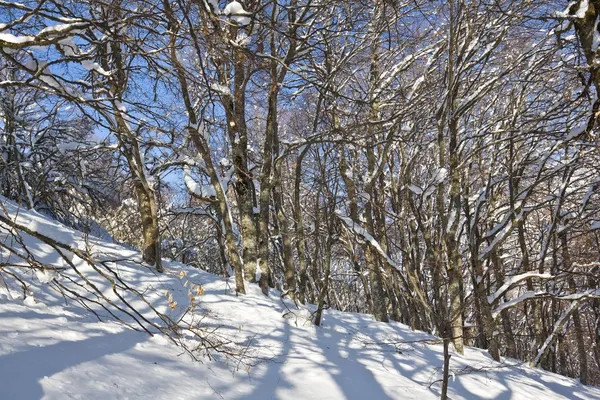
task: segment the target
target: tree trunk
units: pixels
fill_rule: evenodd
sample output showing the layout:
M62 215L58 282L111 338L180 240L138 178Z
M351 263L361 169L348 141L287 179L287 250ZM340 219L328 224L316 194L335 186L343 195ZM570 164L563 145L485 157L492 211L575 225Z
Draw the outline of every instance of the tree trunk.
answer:
M314 325L320 326L322 320L322 316L324 305L324 301L328 291L330 270L331 268L331 245L329 237L326 241L324 259L324 282L321 288L318 300L317 309L315 314Z
M573 313L573 318L574 330L577 344L579 368L579 379L584 384L588 384L589 380L587 366L587 351L585 342L581 317L579 310L575 310ZM568 245L566 232L562 232L560 236L563 262L563 270L572 272L572 265ZM572 275L569 275L568 280L569 289L573 293L577 293L577 286L575 280Z
M272 81L270 86L268 102L268 110L266 124L263 154L263 163L260 178L259 207L259 219L258 223L259 235L258 247L259 249L259 259L258 266L261 274L259 282L262 292L266 295L268 294L269 270L269 226L271 199L271 190L274 183L272 171L273 161L273 149L275 138L278 134L277 107L278 85ZM273 75L270 79L274 80Z
M298 256L299 272L299 300L303 305L306 301L306 294L308 278L307 273L307 266L305 252L305 246L304 229L301 202L301 197L302 167L302 163L304 156L308 150L308 146L301 151L296 160L294 184L294 215L296 238L296 248Z
M201 125L201 121L194 109L184 68L178 58L175 45L176 37L173 29L177 25L177 21L168 1L164 0L163 2L166 14L169 21L169 26L171 33L169 53L171 61L175 68L177 78L179 83L189 120L188 135L202 158L205 165L206 172L215 191L218 208L217 206L218 213L223 223L223 229L225 237L225 249L227 260L234 272L236 284L236 293L245 294L245 289L243 275L243 262L238 252L233 231L233 220L226 192L227 188L223 187L218 173L213 164L210 151L210 147L199 131Z
M242 49L233 48L233 85L235 89L232 95L226 94L221 96L227 122L227 131L232 148L233 164L235 168L236 180L234 187L236 195L240 220L242 239L242 253L245 279L251 282L256 282L258 259L258 223L254 212L256 204L255 191L252 172L248 169L248 135L245 114L246 99L245 92L247 81L245 66L246 57ZM232 27L230 37L236 38L238 27ZM220 83L227 86L228 82L224 81Z
M153 191L147 190L141 182L135 182L135 189L138 201L138 208L141 218L143 238L143 246L142 251L143 259L147 264L155 266L159 272L163 272L160 250L159 228L156 201Z

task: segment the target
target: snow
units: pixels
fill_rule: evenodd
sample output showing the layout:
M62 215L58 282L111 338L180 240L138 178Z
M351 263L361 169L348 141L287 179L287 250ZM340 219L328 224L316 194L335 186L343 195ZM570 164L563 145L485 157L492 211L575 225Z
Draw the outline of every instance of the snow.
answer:
M581 292L564 295L553 295L552 293L541 291L542 292L527 291L517 297L506 302L502 303L493 310L492 315L494 319L504 310L513 307L519 303L531 298L538 297L552 297L558 300L566 300L572 302L571 306L587 298L600 298L600 289L592 289Z
M412 191L414 193L418 195L422 194L423 192L423 190L417 186L410 184L412 185L408 185L408 189Z
M127 109L125 105L119 100L115 100L114 103L118 110L122 113L126 113L127 111Z
M232 164L231 160L228 158L222 157L219 162L219 165L226 168L231 166Z
M201 188L201 196L207 198L216 198L216 192L213 186L211 185L203 185Z
M580 0L580 4L578 9L575 14L574 13L575 18L580 19L584 18L589 6L589 0Z
M211 9L214 13L218 15L221 11L219 7L218 0L208 0L208 4L210 5Z
M67 24L60 24L46 27L40 31L38 35L49 35L58 34L70 31L73 31L70 33L79 33L81 30L74 28L81 25L76 23L69 23Z
M23 44L33 42L34 38L31 36L17 36L7 33L0 33L0 45L2 41L8 44Z
M243 31L239 31L236 36L236 41L235 39L236 44L242 47L246 47L251 43L251 39L247 34L247 33Z
M435 184L439 184L443 182L447 178L448 174L448 173L447 169L442 167L436 173L433 179L433 181Z
M512 286L517 283L524 280L531 278L552 279L554 276L550 274L541 274L537 272L528 272L508 277L502 286L492 294L488 297L488 301L491 305L493 303L501 296Z
M575 138L579 136L583 133L584 133L587 128L587 123L584 123L580 125L571 130L565 139L566 140L570 140Z
M596 19L593 32L592 45L592 52L596 52L600 46L600 32L598 31L598 27L600 20L600 16L597 16Z
M260 258L258 258L256 262L256 266L255 281L258 282L259 282L262 276L262 272L260 266Z
M62 39L58 41L58 43L61 47L67 57L75 57L78 55L80 50L71 37L67 37L69 38Z
M24 64L26 68L30 71L34 73L38 71L39 62L30 56L27 57L26 58Z
M561 329L564 324L568 319L575 309L576 309L580 306L577 302L573 302L568 309L564 311L558 320L555 324L552 334L548 336L541 348L540 348L536 357L534 360L534 365L538 365L540 361L541 357L544 353L544 350L550 345L553 340L556 333L561 330Z
M569 17L569 11L571 7L575 4L577 0L574 0L570 1L567 7L562 11L558 11L554 13L556 17L562 18L566 18Z
M76 23L60 24L44 28L38 33L37 37L44 37L69 34L74 35L80 32L82 28L87 25L83 23L78 22ZM36 37L28 35L18 36L8 33L0 33L0 48L3 44L8 47L11 45L20 47L24 45L35 44ZM41 48L46 46L37 46Z
M397 270L402 273L403 269L393 260L389 256L383 249L377 240L364 228L358 223L354 221L349 217L343 214L340 210L336 210L336 216L352 231L363 239L370 243L370 244L388 263L391 266Z
M592 195L594 194L595 189L595 185L593 185L589 187L581 203L580 211L578 212L582 213L586 208Z
M191 175L191 171L189 167L185 167L183 172L184 176L184 183L188 191L192 194L199 197L207 198L216 197L216 191L212 185L201 185L196 182Z
M381 79L377 86L379 86L375 93L375 96L379 96L382 91L389 88L395 78L402 72L406 70L419 59L428 55L440 44L435 42L434 44L426 47L406 56L400 60L394 65L387 68L381 75ZM408 97L408 100L410 100L415 91L421 83L418 78L411 92ZM430 65L428 61L426 68L427 69Z
M407 100L411 100L417 91L425 80L425 76L423 75L416 79L407 98Z
M103 322L96 319L79 304L65 299L35 276L24 275L32 294L23 299L21 290L8 290L0 283L0 375L2 379L2 398L11 399L125 399L169 398L188 399L438 399L440 390L440 368L443 362L442 346L436 337L412 330L399 323L378 323L369 315L324 310L323 326L316 327L307 322L315 308L311 306L296 309L291 301L280 299L280 293L274 291L269 298L262 295L257 285L247 284L247 296L236 296L230 281L181 264L164 261L166 273L159 275L139 263L140 254L92 237L86 246L83 235L34 212L17 209L16 204L0 199L19 223L77 249L90 248L95 259L110 260L121 279L144 293L148 302L175 319L188 309L190 284L203 289L196 297L197 307L193 314L200 327L217 331L218 337L229 341L232 348L244 351L248 359L243 363L215 353L213 360L194 361L164 336L157 334L153 336L133 330L103 315ZM582 386L579 381L525 366L513 360L496 363L482 350L467 348L464 356L452 353L449 397L453 399L600 399L600 388ZM65 268L63 262L49 246L24 233L23 239L34 255L50 267ZM103 291L110 292L110 285L98 278L77 256L73 263ZM62 270L54 279L64 282L71 272ZM166 289L176 306L171 310L166 301ZM142 301L134 304L142 309Z
M232 95L231 91L227 86L216 83L212 83L210 86L212 90L213 90L219 93L220 95L225 96L230 96Z
M491 243L480 252L479 259L481 260L485 259L494 248L506 238L508 234L512 232L513 224L512 220L508 220L508 213L507 216L503 222L498 224L489 231L486 235L486 237L494 237Z
M188 168L184 168L184 184L185 184L188 191L192 194L199 196L201 196L201 192L200 185L195 181L191 175L191 171L189 167Z
M89 71L94 71L102 75L106 76L110 76L110 74L105 70L97 63L90 60L82 60L81 63L82 67Z
M582 300L589 297L593 297L596 298L600 296L600 288L598 289L592 289L582 292L559 296L557 298L564 300L577 301Z
M83 147L85 147L81 144L76 142L62 142L57 144L57 148L61 154L65 154L66 152L73 151L77 150Z
M533 298L544 293L537 293L532 291L528 291L523 294L522 295L508 301L502 303L492 311L492 315L494 319L504 310L513 307L517 304L528 299Z
M36 276L40 282L41 283L46 283L46 284L51 282L59 276L56 270L48 269L45 269L41 270L37 270L36 272Z
M231 19L239 25L242 26L249 25L250 21L249 15L251 14L244 10L243 6L237 1L231 1L223 10L223 14L230 17Z

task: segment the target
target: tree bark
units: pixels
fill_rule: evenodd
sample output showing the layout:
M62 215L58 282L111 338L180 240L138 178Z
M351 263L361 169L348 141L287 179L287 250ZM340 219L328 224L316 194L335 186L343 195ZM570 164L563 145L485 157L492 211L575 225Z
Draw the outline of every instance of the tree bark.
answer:
M579 373L579 379L584 384L589 384L589 379L587 365L587 351L585 342L581 317L579 310L575 310L572 315L577 346L578 353ZM566 232L562 232L560 236L563 263L565 271L571 271L572 267L571 259L568 246L567 236ZM577 286L572 274L568 278L568 283L570 291L573 293L577 293Z

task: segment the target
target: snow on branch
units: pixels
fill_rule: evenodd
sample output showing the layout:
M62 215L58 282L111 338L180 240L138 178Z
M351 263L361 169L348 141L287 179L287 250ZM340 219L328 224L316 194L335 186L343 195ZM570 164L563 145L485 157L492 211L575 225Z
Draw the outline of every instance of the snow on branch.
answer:
M184 177L184 182L189 193L196 197L207 199L212 199L216 198L216 193L214 187L211 185L201 185L196 182L191 175L191 169L187 166L183 169Z
M565 310L555 324L552 332L546 339L544 343L540 348L533 362L534 367L538 365L542 357L545 353L548 347L553 341L557 333L561 331L564 325L569 319L571 315L579 306L579 302L576 301L571 304L569 308Z
M251 20L249 16L252 14L248 13L239 2L234 0L226 6L223 10L223 15L228 16L235 22L240 26L244 26L250 24Z
M587 298L600 298L600 288L598 289L594 289L582 292L565 295L558 295L548 292L540 292L528 291L514 299L503 303L496 307L492 312L493 319L495 318L504 310L511 308L528 299L535 298L545 298L550 297L557 300L571 301L577 303Z
M347 228L368 242L387 262L387 263L398 271L402 273L402 267L389 257L389 256L382 248L378 241L365 229L358 223L354 221L349 217L345 215L340 211L336 209L335 213L338 218L343 221Z
M555 277L550 274L541 273L533 272L527 272L525 273L508 277L504 284L499 288L492 294L488 296L488 303L492 304L496 301L508 290L517 283L526 279L533 278L551 279Z
M34 36L28 35L17 36L9 33L4 33L0 31L0 48L6 48L16 50L22 49L33 46L47 46L55 43L59 40L76 35L89 26L88 22L73 22L75 23L61 24L47 27L39 31L39 33Z

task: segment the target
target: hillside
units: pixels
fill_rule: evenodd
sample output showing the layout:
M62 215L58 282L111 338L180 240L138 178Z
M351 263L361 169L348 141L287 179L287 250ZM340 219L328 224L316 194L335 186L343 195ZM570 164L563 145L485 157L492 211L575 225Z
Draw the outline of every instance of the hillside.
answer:
M188 307L190 282L201 285L203 292L196 301L199 306L182 321L197 321L211 339L228 342L226 349L237 354L230 357L214 352L211 360L205 358L195 361L161 334L151 335L123 326L97 308L101 321L77 302L69 301L51 288L52 279L66 282L73 273L67 269L56 277L41 272L25 274L32 294L24 298L12 283L0 289L0 377L3 399L123 399L146 398L193 399L436 399L439 395L440 367L442 363L442 346L432 337L396 323L376 323L371 316L326 310L322 327L314 327L308 320L311 308L299 310L281 300L275 291L266 299L255 286L249 285L249 295L236 297L231 283L222 278L176 263L165 263L166 274L157 275L139 263L140 255L112 244L88 238L88 248L97 260L113 260L119 278L144 294L151 305L177 319ZM600 389L583 386L574 380L521 365L508 359L502 364L494 362L482 351L468 348L464 357L454 354L451 359L450 398L455 399L587 399L600 398ZM74 248L86 248L84 236L36 213L19 210L13 203L5 201L6 212L17 222ZM35 257L52 266L63 268L65 264L51 247L23 232L23 241ZM91 268L73 256L74 265L100 287L102 281ZM153 318L149 308L139 301L134 303L148 319ZM3 243L19 247L2 229ZM2 254L3 263L12 262L5 249ZM167 289L172 297L169 308ZM101 290L111 292L105 283Z

